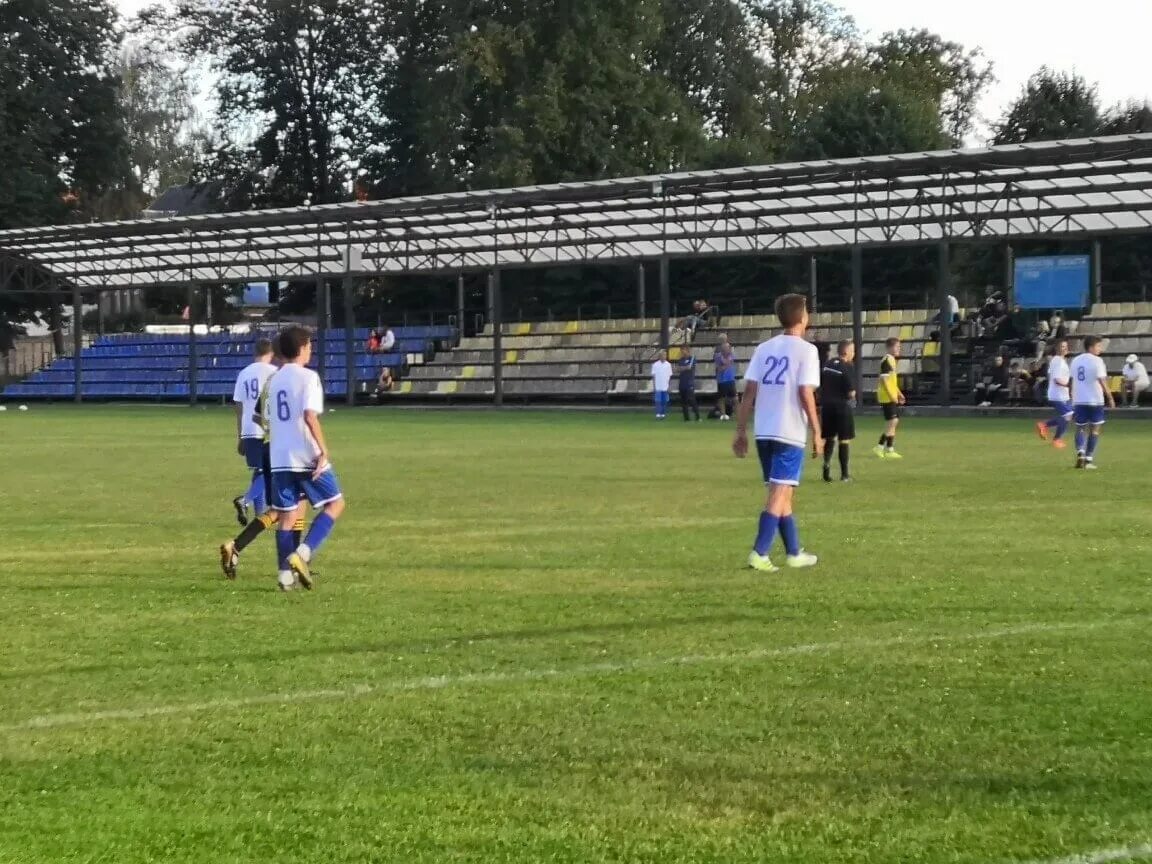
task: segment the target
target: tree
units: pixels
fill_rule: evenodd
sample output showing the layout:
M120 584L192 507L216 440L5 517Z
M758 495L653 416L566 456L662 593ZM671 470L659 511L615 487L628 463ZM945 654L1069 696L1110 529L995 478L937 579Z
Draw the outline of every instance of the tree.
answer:
M860 36L853 19L827 0L742 0L744 11L750 20L754 50L765 62L764 100L765 106L765 124L771 137L773 150L778 154L793 152L798 130L814 106L814 96L825 79L860 59L863 51Z
M379 111L371 85L380 65L389 63L389 28L397 13L393 0L302 0L290 3L264 0L180 0L172 23L185 28L183 47L192 56L208 56L218 77L219 131L225 142L222 149L241 154L252 170L264 174L263 182L252 183L253 205L276 206L329 203L348 199L371 123Z
M1100 135L1111 135L1145 133L1152 132L1152 104L1145 102L1132 102L1126 105L1118 106L1107 113L1102 122L1099 131Z
M0 165L0 229L80 220L92 215L96 204L124 170L124 136L116 101L117 81L110 64L115 44L115 13L106 0L10 0L0 5ZM3 315L13 322L38 322L45 308L57 336L57 350L63 350L58 297L21 295L7 299Z
M1043 67L1029 79L1022 92L998 125L994 139L995 145L1053 140L1090 136L1097 133L1101 122L1101 112L1096 88L1079 75L1073 73L1059 72Z
M945 40L940 36L927 30L903 30L884 34L877 43L868 48L869 64L875 74L909 93L932 101L940 120L941 131L953 146L959 146L974 128L979 100L994 79L991 64L986 61L979 49L968 50L958 43Z

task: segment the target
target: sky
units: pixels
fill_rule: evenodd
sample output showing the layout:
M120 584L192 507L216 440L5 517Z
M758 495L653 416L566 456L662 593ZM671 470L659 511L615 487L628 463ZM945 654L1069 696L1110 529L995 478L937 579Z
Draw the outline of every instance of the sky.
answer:
M837 0L837 4L854 17L860 28L876 37L887 30L927 28L968 47L980 47L992 62L998 81L991 86L980 108L985 124L997 121L1017 95L1030 75L1045 64L1059 70L1074 70L1097 85L1104 107L1131 100L1152 101L1152 72L1148 36L1152 29L1152 3L1147 0L1013 0ZM126 16L155 0L113 0Z

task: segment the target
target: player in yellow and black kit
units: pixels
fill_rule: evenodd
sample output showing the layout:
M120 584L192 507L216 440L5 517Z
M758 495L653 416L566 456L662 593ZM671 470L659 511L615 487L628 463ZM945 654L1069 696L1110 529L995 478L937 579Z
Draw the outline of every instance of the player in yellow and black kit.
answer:
M275 526L278 519L278 511L269 508L250 522L238 536L222 545L219 550L222 570L227 579L236 579L240 553L264 531ZM271 501L271 471L269 426L266 419L264 410L267 400L271 378L269 377L260 394L253 420L260 424L264 430L262 453L262 471L265 489L265 501ZM278 338L272 339L273 353L272 363L278 367L284 365L279 349ZM299 546L305 526L304 518L298 519L293 531L294 542Z
M901 409L906 400L899 386L898 367L901 351L901 344L899 338L891 338L886 341L886 353L881 361L877 395L877 401L881 407L886 424L885 430L873 451L878 457L892 459L903 458L894 448L895 437L901 414Z

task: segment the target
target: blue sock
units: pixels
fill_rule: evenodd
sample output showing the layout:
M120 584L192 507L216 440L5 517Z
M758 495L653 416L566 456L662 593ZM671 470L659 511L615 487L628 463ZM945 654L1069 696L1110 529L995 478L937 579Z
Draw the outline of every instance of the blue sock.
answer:
M1047 420L1044 425L1049 428L1058 428L1063 417L1054 417Z
M779 518L779 530L784 543L787 555L792 556L798 555L801 550L797 525L793 516L790 514Z
M261 472L256 471L248 491L245 495L245 499L251 503L255 511L258 515L263 513L267 508L267 502L265 499L265 492L263 476Z
M304 540L304 545L308 546L314 556L333 530L336 521L326 513L323 512L316 516L311 525Z
M1068 420L1063 416L1055 418L1055 425L1056 431L1054 436L1056 440L1062 439L1066 433L1068 428Z
M765 511L760 514L758 533L754 545L754 551L760 555L767 555L774 541L779 525L780 517Z
M1087 459L1092 459L1097 448L1099 437L1098 435L1090 435L1088 438L1086 453Z
M1081 453L1085 452L1086 441L1085 440L1085 433L1082 427L1078 427L1075 434L1075 444L1077 453Z
M285 571L289 569L288 562L288 558L295 550L295 546L293 534L289 525L289 530L277 530L276 535L278 566L279 571Z

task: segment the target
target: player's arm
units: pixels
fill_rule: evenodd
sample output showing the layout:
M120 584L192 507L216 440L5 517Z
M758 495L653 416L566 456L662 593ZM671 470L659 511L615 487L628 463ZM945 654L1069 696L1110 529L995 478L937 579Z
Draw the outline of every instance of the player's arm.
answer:
M313 473L314 479L320 476L327 468L329 464L329 456L325 438L320 423L318 413L307 409L304 413L304 422L320 450Z
M732 447L734 454L739 458L744 458L748 450L747 425L750 417L753 413L758 389L758 381L747 378L737 412L735 435Z
M815 398L816 387L801 385L799 389L800 400L807 418L812 439L812 451L815 458L823 453L823 438L820 425L820 421Z
M1101 389L1107 404L1110 409L1115 409L1116 406L1114 397L1111 391L1109 379L1107 375L1106 375L1098 379Z
M243 417L244 405L240 402L234 402L233 405L235 413L236 421L237 452L242 456L244 455L244 448L242 439L243 425Z

